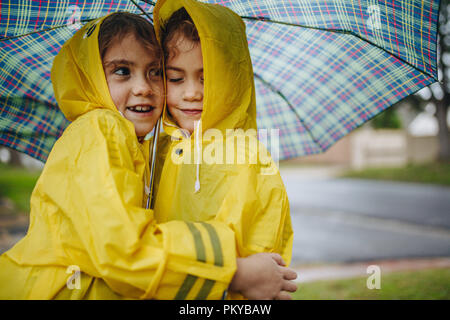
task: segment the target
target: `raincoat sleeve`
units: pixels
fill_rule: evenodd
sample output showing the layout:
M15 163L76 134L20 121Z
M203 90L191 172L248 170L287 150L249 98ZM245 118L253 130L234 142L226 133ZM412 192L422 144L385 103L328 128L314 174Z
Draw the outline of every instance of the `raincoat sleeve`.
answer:
M255 164L237 165L231 170L233 178L226 179L230 184L226 195L217 215L216 219L227 224L235 233L238 257L243 257L262 252L278 252L289 266L292 256L293 232L291 223L289 203L287 193L276 165L265 148L260 142L256 142L261 150L261 154L265 154L264 162L259 161ZM246 149L247 156L254 151Z
M187 223L179 220L156 225L152 210L142 209L144 160L137 143L127 130L123 130L124 123L114 115L106 117L93 111L94 116L81 118L71 125L57 145L59 158L53 158L51 165L46 169L52 173L52 181L47 181L45 191L48 201L55 203L62 211L62 217L52 217L56 226L54 237L61 247L67 264L79 266L82 271L92 276L102 278L113 291L126 297L165 299L220 299L236 271L235 241L233 231L219 222L201 223Z
M240 258L263 252L272 252L280 254L288 266L290 264L292 255L293 236L288 199L286 191L276 166L271 159L269 166L259 164L238 166L223 202L216 217L216 219L228 225L235 232L237 254ZM233 300L239 300L246 299L241 294L230 291L226 299Z

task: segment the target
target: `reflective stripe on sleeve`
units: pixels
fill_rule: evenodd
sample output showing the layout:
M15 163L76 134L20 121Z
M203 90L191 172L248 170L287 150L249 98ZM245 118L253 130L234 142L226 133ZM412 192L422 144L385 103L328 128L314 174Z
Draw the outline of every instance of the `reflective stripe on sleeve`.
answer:
M214 266L222 266L224 265L222 249L219 237L214 227L207 223L201 222L200 224L205 228L208 234L211 245L213 249L214 257ZM206 252L204 243L200 232L194 223L186 222L187 225L193 237L197 255L197 261L206 262ZM175 298L177 300L185 300L198 278L197 276L187 275ZM215 283L215 280L205 279L205 280L195 299L198 300L206 300Z
M206 262L206 254L204 244L201 235L200 231L196 228L194 224L190 222L186 222L188 228L193 236L195 248L196 248L197 260L202 262ZM184 300L187 296L194 285L198 277L188 274L185 279L183 283L175 296L175 300Z
M175 300L185 300L188 294L192 288L194 284L197 279L197 277L188 274L185 279L182 285L177 293L175 297Z
M222 266L224 265L221 245L219 237L214 227L209 224L202 222L203 227L206 229L209 235L211 244L213 248L214 254L214 264L217 266Z

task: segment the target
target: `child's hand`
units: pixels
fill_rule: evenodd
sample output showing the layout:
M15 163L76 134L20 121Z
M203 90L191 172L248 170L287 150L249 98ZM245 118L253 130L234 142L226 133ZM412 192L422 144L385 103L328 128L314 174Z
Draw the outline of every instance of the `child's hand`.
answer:
M297 286L292 280L297 278L296 272L291 269L284 267L285 263L280 255L275 253L258 253L245 258L237 258L237 270L229 287L230 291L238 292L248 299L253 300L290 300L291 296L286 292L296 292Z

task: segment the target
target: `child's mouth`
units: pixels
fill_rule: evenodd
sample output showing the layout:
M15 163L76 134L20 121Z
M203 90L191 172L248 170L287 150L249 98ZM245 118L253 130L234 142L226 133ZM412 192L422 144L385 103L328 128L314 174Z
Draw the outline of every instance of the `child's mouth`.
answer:
M198 109L182 109L181 111L186 114L189 115L198 115L202 113L202 110Z
M143 106L139 106L127 107L127 109L133 112L140 113L147 113L151 112L156 108L152 106L148 106L144 105Z

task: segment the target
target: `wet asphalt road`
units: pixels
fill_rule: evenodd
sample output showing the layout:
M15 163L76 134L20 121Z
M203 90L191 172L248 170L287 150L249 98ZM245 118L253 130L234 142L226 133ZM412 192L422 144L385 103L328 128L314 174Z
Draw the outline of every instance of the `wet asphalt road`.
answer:
M281 172L289 197L294 234L293 263L320 263L366 261L384 259L450 256L450 188L427 185L381 181L346 179L338 179L316 170L314 174L304 169L281 168Z

